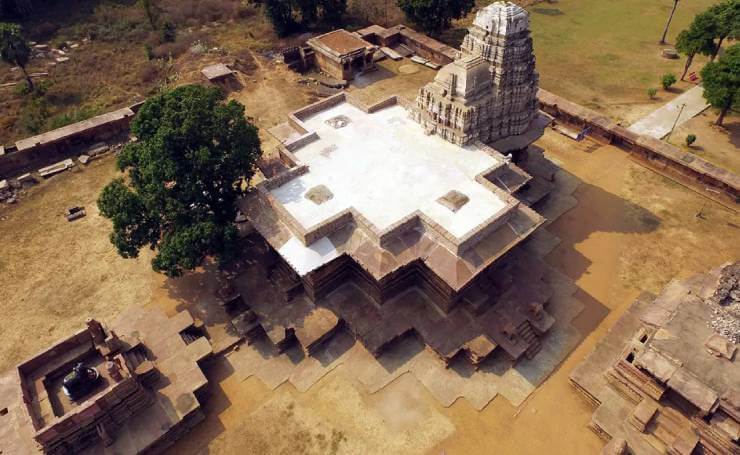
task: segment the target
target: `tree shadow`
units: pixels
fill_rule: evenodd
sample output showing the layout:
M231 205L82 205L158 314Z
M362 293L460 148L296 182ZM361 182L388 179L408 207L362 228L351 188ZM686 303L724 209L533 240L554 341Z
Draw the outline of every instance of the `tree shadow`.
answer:
M533 8L531 11L535 13L544 15L549 16L562 16L566 14L561 10L557 8Z

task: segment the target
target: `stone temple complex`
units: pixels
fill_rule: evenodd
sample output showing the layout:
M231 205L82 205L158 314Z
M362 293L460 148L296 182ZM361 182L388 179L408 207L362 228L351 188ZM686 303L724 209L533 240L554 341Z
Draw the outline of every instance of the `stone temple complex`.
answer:
M343 92L292 113L276 137L282 142L277 152L284 169L261 183L239 205L267 246L267 254L254 260L263 263L266 276L279 272L288 286L284 296L301 315L324 314L319 333L307 333L306 324L278 324L267 331L275 345L285 345L292 336L309 352L340 322L344 322L371 353L380 354L391 342L409 333L418 336L447 363L460 354L478 364L497 351L513 360L537 354L541 337L555 322L545 309L553 290L541 279L544 265L514 249L546 221L531 206L546 194L536 182L553 178L545 172L535 177L513 162L511 156L486 141L520 138L515 148L523 152L543 131L535 101L537 81L526 12L513 4L497 2L479 12L462 54L439 71L436 81L421 90L415 104L395 95L370 106L358 102L349 94ZM253 309L262 320L275 321L289 311L284 304L262 305L256 298Z
M525 134L530 128L538 113L537 93L539 76L535 69L535 59L530 35L528 12L513 3L496 2L480 10L461 46L461 53L455 61L443 67L436 76L434 81L421 89L416 101L415 118L427 131L435 133L456 144L463 145L476 141L490 143L498 139Z
M584 362L573 371L570 378L573 385L595 408L590 425L595 432L610 441L603 453L649 455L667 453L677 455L702 454L738 454L740 437L740 369L737 362L736 342L740 336L740 263L725 265L683 281L673 280L658 297L645 293L633 304Z

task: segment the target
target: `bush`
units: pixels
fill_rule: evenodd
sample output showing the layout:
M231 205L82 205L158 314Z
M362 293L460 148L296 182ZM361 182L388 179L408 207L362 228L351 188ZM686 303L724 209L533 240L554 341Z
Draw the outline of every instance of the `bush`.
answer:
M175 25L171 22L167 21L163 26L161 32L161 42L175 42L177 34Z
M647 92L650 99L654 99L656 97L657 93L657 89L653 87L649 88L648 88Z
M687 146L689 146L689 147L696 141L697 137L696 135L692 134L688 134L685 140Z
M676 76L672 73L665 73L661 78L661 84L664 90L667 90L673 85L677 82L677 80Z
M50 114L48 108L46 101L41 97L34 97L27 102L26 102L20 114L19 121L20 126L26 133L33 134L37 134L43 131Z

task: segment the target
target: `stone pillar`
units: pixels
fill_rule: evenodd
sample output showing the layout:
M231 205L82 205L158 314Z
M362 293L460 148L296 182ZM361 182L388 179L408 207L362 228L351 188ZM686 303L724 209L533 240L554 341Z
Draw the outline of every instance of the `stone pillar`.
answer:
M105 343L106 336L103 328L101 323L96 320L90 317L86 322L89 331L92 336L95 345L100 345Z
M110 377L116 382L119 382L124 379L121 373L121 368L116 358L114 360L106 362L106 369Z

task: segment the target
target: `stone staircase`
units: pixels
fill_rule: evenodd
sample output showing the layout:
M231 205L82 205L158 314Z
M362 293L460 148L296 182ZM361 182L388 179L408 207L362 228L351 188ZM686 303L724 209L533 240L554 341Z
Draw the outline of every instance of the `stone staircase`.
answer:
M516 331L519 336L528 346L525 354L528 359L531 359L541 350L542 346L539 336L537 335L529 321L525 320L517 326Z

